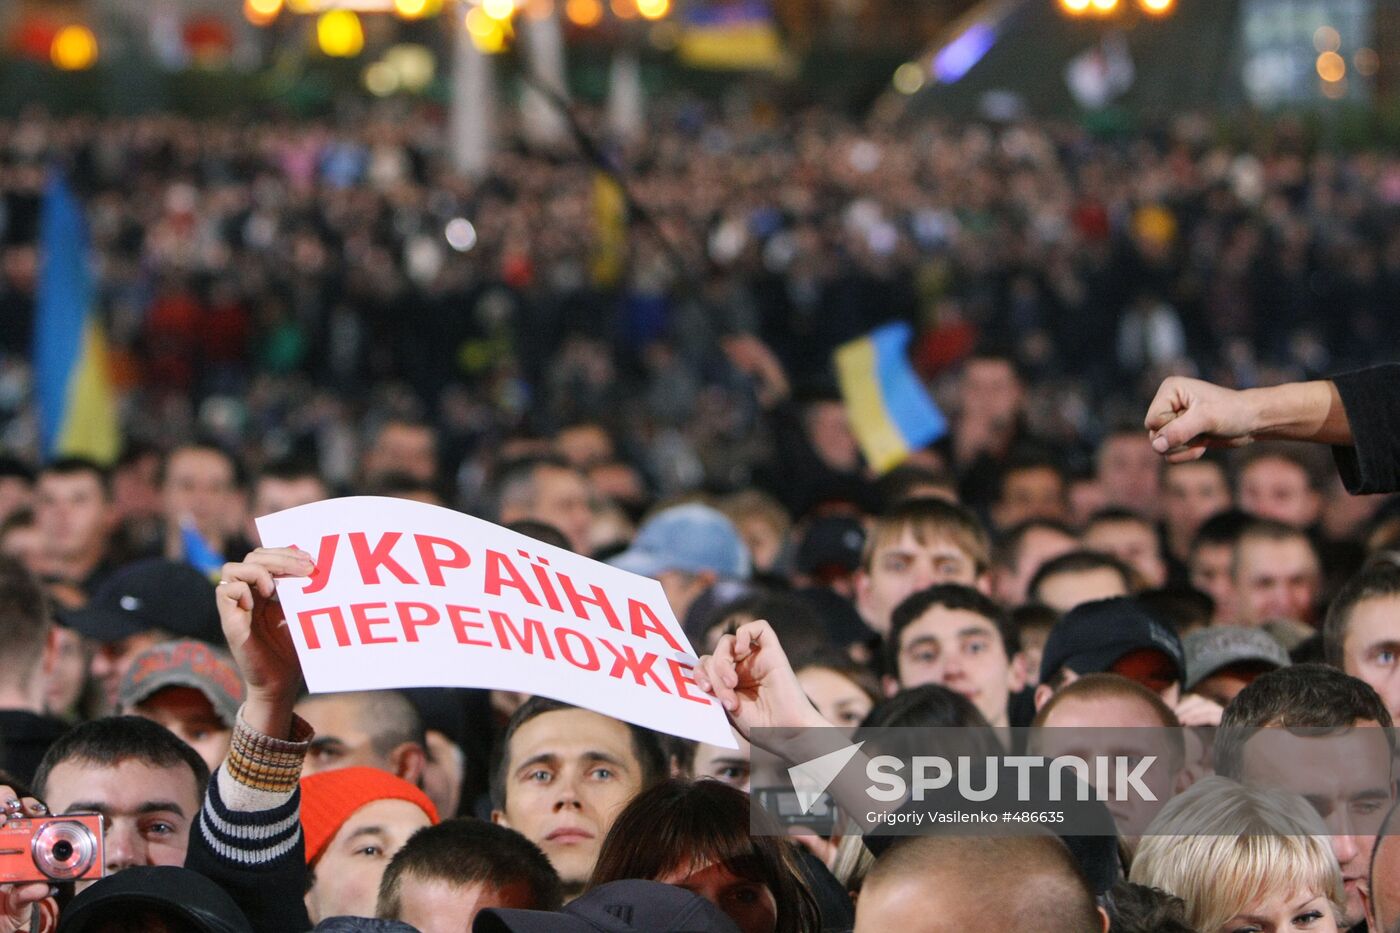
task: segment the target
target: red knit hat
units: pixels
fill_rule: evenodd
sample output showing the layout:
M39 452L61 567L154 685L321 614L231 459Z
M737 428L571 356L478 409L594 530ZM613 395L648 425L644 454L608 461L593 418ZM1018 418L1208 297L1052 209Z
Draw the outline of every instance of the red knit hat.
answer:
M376 801L388 799L404 800L418 806L435 826L439 821L439 816L433 804L421 790L404 780L381 770L367 767L350 767L310 775L301 780L301 818L305 842L305 854L308 867L316 862L344 823L361 807Z

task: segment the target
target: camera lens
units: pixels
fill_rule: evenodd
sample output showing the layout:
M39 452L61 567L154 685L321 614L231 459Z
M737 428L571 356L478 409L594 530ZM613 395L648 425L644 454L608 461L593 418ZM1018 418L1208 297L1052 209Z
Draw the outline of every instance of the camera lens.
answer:
M35 834L31 843L31 852L35 866L46 877L55 880L72 880L80 877L91 868L96 859L98 844L95 835L83 824L70 820L61 820L48 823Z

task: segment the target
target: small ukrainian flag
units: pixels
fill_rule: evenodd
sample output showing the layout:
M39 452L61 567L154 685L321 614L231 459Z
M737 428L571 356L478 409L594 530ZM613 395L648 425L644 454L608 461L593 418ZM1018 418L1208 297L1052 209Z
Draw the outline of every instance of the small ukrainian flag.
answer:
M947 431L947 420L930 397L908 360L907 347L912 337L912 328L906 322L894 322L882 326L863 337L839 346L834 355L839 384L855 436L868 463L878 473L883 474L896 466L916 450L943 437Z
M46 460L61 456L80 456L108 465L117 458L121 440L114 406L105 337L94 312L86 226L81 206L60 174L53 173L46 184L40 215L41 265L36 293L34 352L34 382L43 455Z

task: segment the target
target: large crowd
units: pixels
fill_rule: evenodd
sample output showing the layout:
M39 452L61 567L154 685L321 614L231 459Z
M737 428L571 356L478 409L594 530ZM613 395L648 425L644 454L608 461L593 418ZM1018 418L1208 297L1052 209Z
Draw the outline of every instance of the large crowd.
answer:
M647 141L604 148L635 206L628 211L580 154L507 145L483 180L453 176L432 113L371 113L335 124L25 117L0 124L0 626L0 821L100 813L105 862L78 882L0 884L0 931L725 931L795 933L915 931L1362 931L1400 928L1400 847L1391 842L1393 720L1400 712L1400 510L1384 494L1400 489L1400 392L1393 368L1335 375L1396 356L1385 323L1400 285L1400 162L1382 154L1316 155L1284 124L1253 152L1216 142L1197 120L1123 140L1045 124L860 126L833 115L715 117L696 105L662 106ZM737 749L687 741L537 695L439 688L307 695L273 582L315 570L312 555L259 537L254 517L348 493L408 498L468 512L657 581L701 660L694 681L727 711ZM768 836L748 795L754 729L813 726L858 736L886 727L957 727L995 751L1075 726L1189 728L1170 757L1175 793L1141 834L896 837L850 830ZM57 164L81 193L92 232L96 308L113 348L125 448L114 464L40 455L29 388L42 184ZM867 469L828 364L834 347L894 318L917 325L911 359L948 415L949 434L881 476ZM1299 745L1287 769L1233 729L1318 730L1349 744L1333 758Z

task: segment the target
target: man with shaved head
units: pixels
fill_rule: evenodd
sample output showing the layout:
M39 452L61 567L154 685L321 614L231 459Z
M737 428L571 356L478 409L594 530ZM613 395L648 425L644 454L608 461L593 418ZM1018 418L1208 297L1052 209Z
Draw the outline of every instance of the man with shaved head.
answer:
M326 694L307 697L296 705L295 712L307 722L315 732L303 766L303 776L350 766L365 766L388 772L415 785L421 785L426 762L424 727L416 710L404 695L395 691L383 690Z
M1097 905L1092 891L1065 845L1053 836L991 838L938 836L902 839L879 857L864 883L858 903L855 933L885 933L894 929L907 933L938 933L973 930L1034 930L1043 933L1106 933L1109 918Z

